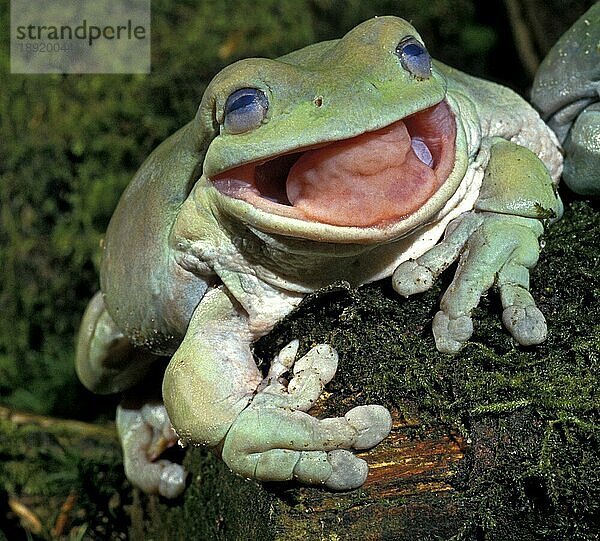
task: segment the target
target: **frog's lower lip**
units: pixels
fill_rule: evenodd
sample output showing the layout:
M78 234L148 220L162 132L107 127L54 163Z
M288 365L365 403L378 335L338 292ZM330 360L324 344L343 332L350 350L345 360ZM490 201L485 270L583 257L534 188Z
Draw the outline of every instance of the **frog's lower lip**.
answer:
M425 204L450 175L454 164L456 129L454 117L447 103L443 101L435 105L377 130L346 139L307 147L263 161L250 162L221 173L211 179L215 188L224 195L245 201L263 211L277 215L338 226L367 227L387 225L406 218Z

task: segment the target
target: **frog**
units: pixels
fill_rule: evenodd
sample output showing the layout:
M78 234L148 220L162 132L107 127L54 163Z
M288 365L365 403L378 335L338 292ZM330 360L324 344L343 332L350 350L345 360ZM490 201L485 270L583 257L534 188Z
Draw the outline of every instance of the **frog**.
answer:
M430 288L446 269L458 261L454 276L431 323L437 350L453 355L473 334L472 312L488 289L497 289L503 308L502 321L517 343L530 347L546 339L547 323L529 291L529 272L538 260L544 228L563 213L556 186L563 162L556 137L526 101L508 88L463 73L431 58L417 29L401 18L385 15L365 21L338 39L313 44L275 59L241 59L218 73L206 88L194 118L156 148L144 162L121 197L104 237L99 292L92 298L81 322L75 366L83 385L98 393L125 393L116 415L127 478L142 490L175 499L185 490L187 473L180 463L162 458L162 451L177 443L211 449L235 474L263 482L297 482L339 492L361 487L368 476L368 463L355 452L373 448L391 432L391 411L380 404L359 405L342 416L318 418L311 410L338 369L338 353L330 344L310 344L300 357L300 336L286 346L260 371L252 346L312 293L339 282L354 287L389 278L399 296L417 295ZM163 397L148 396L149 382L159 380Z
M564 162L563 179L566 185L576 194L595 197L600 196L600 3L595 2L554 45L542 62L537 72L532 86L531 99L549 125L555 132L563 148L565 157Z

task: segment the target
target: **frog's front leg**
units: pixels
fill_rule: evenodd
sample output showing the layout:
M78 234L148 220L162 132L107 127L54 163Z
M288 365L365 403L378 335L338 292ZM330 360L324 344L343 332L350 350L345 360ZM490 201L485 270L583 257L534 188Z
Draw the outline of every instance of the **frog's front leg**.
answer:
M561 214L562 208L547 170L537 156L525 148L504 140L494 140L489 148L489 158L481 190L473 211L460 216L448 225L445 237L440 243L417 259L405 262L398 267L393 276L393 287L404 296L427 290L443 270L459 258L459 263L454 279L442 298L439 311L433 320L433 331L437 348L443 352L455 352L472 336L473 328L471 310L478 305L481 295L493 286L498 288L503 308L503 322L517 341L525 346L542 342L546 336L546 323L529 292L529 270L536 264L539 254L539 238L543 232L542 220L555 219Z
M456 273L453 281L442 297L439 311L433 319L433 331L438 349L444 352L456 352L470 337L473 331L471 312L478 305L481 295L494 285L498 288L503 308L502 318L505 325L517 341L523 345L530 345L542 342L546 336L546 323L529 292L529 270L537 262L539 251L538 239L543 230L540 222L533 219L495 214L483 215L483 223L467 242L461 255Z
M225 289L217 288L207 294L195 312L184 340L169 365L164 378L163 395L169 414L179 436L184 443L201 444L215 449L234 472L263 481L297 480L304 483L323 484L334 489L349 489L363 484L367 471L366 464L347 450L373 447L389 433L391 422L389 412L380 406L366 406L355 408L341 418L319 420L306 413L319 396L324 386L334 376L337 366L337 354L328 345L317 346L296 362L297 343L289 344L274 360L268 375L263 379L255 364L251 351L252 338L247 315ZM292 378L287 386L282 377L286 371L292 371Z

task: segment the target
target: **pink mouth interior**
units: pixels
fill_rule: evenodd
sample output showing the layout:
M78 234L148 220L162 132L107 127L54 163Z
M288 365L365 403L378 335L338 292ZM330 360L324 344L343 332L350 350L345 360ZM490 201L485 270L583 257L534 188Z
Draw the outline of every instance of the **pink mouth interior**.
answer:
M264 162L248 163L221 173L212 179L215 187L227 196L243 200L265 211L280 215L339 226L367 227L384 225L402 219L418 210L432 196L448 177L453 168L456 130L453 116L445 101L375 131L365 133L352 138L319 145L276 157Z

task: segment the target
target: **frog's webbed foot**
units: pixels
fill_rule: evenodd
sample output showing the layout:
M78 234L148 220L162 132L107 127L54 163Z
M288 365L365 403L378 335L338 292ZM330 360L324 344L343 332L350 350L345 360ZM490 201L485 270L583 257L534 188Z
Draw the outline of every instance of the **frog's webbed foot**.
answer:
M534 345L544 341L547 333L546 321L529 292L529 270L538 261L539 249L538 238L543 229L538 220L497 215L488 215L478 230L470 237L460 258L454 279L442 298L439 311L433 319L433 331L438 349L445 352L456 352L470 337L473 331L471 312L478 304L482 294L495 285L498 290L503 309L502 319L506 328L520 345Z
M442 297L440 308L433 321L433 332L438 350L448 353L457 352L473 333L472 310L477 306L482 295L495 285L499 292L503 308L502 320L507 329L521 345L531 345L541 343L546 338L546 321L529 292L529 270L537 262L539 251L538 238L544 230L539 220L501 214L472 212L459 217L449 225L444 240L416 260L404 262L396 270L393 276L393 286L401 295L409 295L426 290L439 275L458 258L459 262L454 279Z
M374 446L387 436L391 428L391 416L383 406L372 405L353 408L343 417L319 420L307 413L336 372L338 359L337 353L329 345L318 345L296 361L298 342L294 340L280 352L273 362L268 375L259 387L251 403L236 419L225 438L222 454L224 461L238 474L264 481L296 480L308 484L323 484L332 490L345 490L355 488L363 484L369 471L365 461L354 456L348 449L366 449ZM282 376L289 371L293 373L288 384Z
M181 465L159 458L163 451L177 443L177 436L172 427L164 405L160 403L146 403L140 408L130 408L120 404L117 410L116 422L123 449L124 468L127 478L136 486L148 493L157 493L168 498L174 498L181 494L185 487L187 473Z

